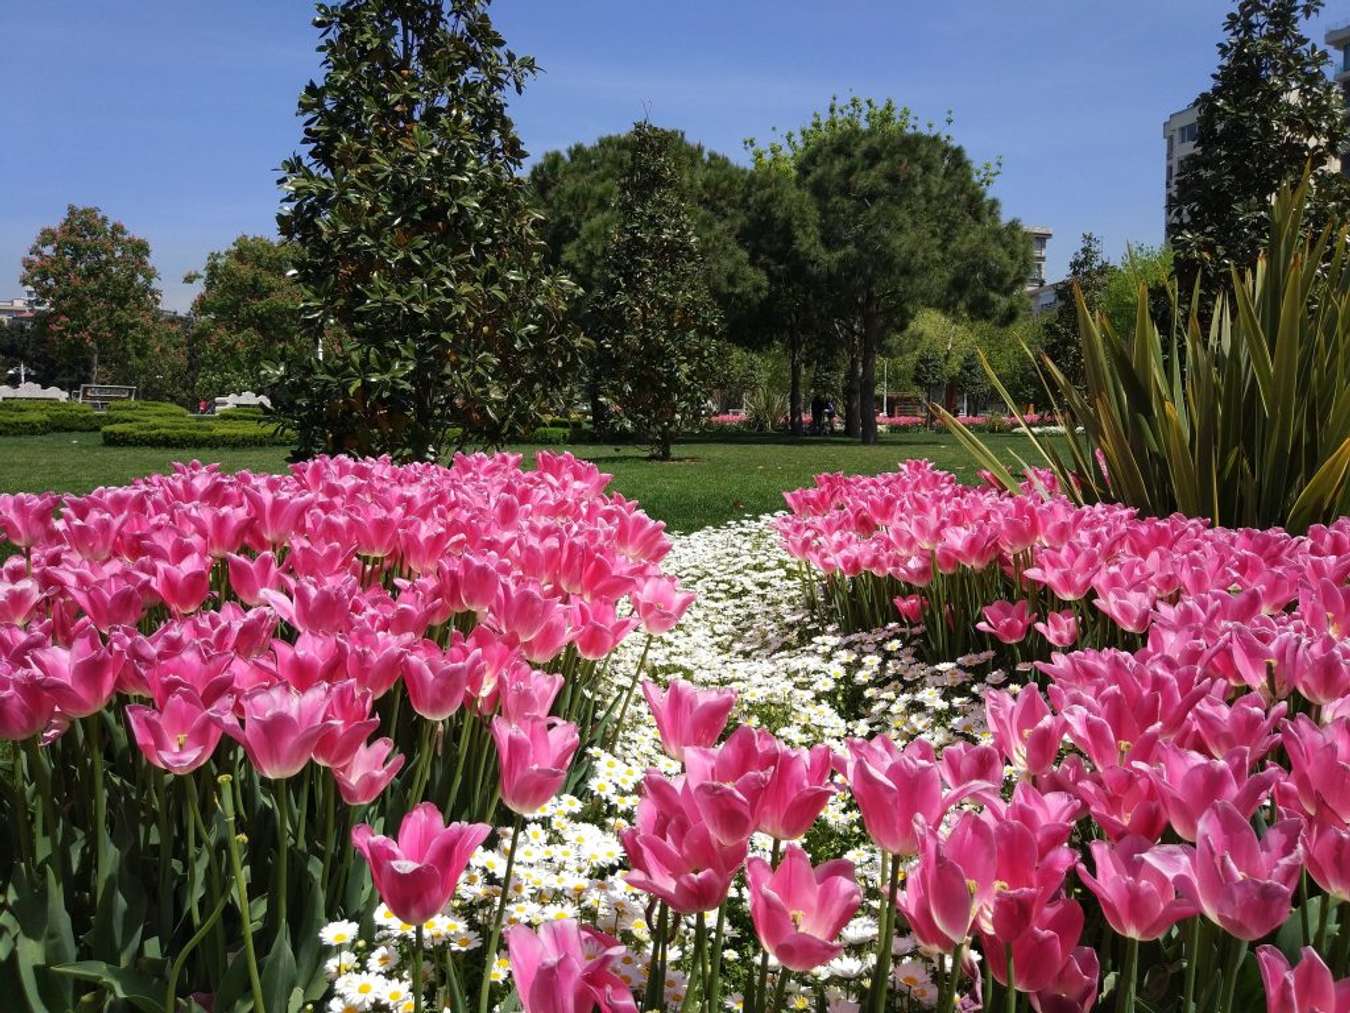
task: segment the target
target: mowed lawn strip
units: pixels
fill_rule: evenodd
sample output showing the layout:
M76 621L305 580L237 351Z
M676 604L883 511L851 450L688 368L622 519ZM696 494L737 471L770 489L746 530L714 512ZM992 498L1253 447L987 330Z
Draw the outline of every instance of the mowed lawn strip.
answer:
M586 444L559 447L513 446L507 449L524 454L528 465L537 449L568 450L614 476L611 489L639 502L650 515L665 520L672 531L690 531L749 514L757 515L783 508L782 492L810 484L818 472L873 473L894 469L901 460L922 456L970 483L978 480L977 467L971 457L946 433L910 433L882 436L880 445L867 447L841 437L792 439L784 437L721 436L695 439L677 445L673 462L648 461L645 449L634 445ZM174 462L195 459L220 463L225 470L284 471L287 448L190 450L103 446L97 432L0 438L0 492L52 490L82 494L101 486L123 485L140 476L169 470ZM1011 434L985 437L1015 467L1016 455L1031 461L1034 452L1026 437Z

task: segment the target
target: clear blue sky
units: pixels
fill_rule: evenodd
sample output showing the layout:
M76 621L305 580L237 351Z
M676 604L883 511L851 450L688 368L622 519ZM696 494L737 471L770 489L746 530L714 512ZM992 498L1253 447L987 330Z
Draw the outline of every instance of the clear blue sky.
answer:
M739 159L744 139L799 125L834 94L891 97L936 120L952 111L955 135L977 161L1002 156L1005 169L995 188L1007 215L1054 228L1049 273L1061 275L1082 231L1096 231L1114 257L1127 241L1156 243L1160 239L1163 165L1162 120L1208 84L1227 3L1222 0L1042 0L1036 3L1001 0L838 0L829 4L802 0L496 0L492 11L512 48L535 56L545 72L511 108L525 142L533 154L624 129L649 108L652 120ZM241 232L274 234L276 165L298 146L295 96L318 68L309 4L301 0L0 0L0 104L0 298L18 294L19 261L40 226L58 221L67 203L96 204L150 241L167 306L184 310L194 293L180 278ZM1350 21L1350 3L1330 5L1310 34L1320 43L1326 26Z

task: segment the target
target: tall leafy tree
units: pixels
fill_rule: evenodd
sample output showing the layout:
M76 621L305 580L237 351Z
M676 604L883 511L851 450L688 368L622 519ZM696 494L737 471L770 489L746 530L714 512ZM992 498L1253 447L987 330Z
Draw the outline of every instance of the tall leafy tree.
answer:
M716 337L721 321L711 293L687 198L673 153L678 141L676 133L641 122L634 126L628 166L619 188L617 222L606 251L600 275L596 309L598 338L610 362L608 393L633 428L652 448L653 456L668 461L675 435L703 419L716 370Z
M544 214L540 232L548 246L550 264L563 270L581 289L571 305L571 318L585 334L593 334L600 324L596 313L608 246L619 223L619 189L631 162L636 135L630 132L605 136L590 144L577 143L564 151L548 151L530 168L530 192ZM745 214L743 202L748 170L673 131L669 156L687 198L689 215L700 248L700 262L708 289L720 309L723 337L740 342L750 333L746 321L759 310L764 298L764 277L749 260L741 235ZM586 389L597 429L604 429L606 406L601 394L609 380L610 365L604 348L595 348L587 365Z
M158 320L159 292L156 287L157 273L151 264L149 243L94 207L68 206L61 223L40 230L22 263L21 283L31 291L41 307L34 322L34 337L45 346L56 370L56 382L134 383L137 364L153 342Z
M1082 233L1079 247L1070 259L1068 277L1056 287L1056 305L1044 329L1042 349L1058 366L1075 386L1082 387L1084 378L1079 320L1074 293L1075 287L1082 292L1088 305L1094 307L1100 306L1112 265L1103 253L1101 241L1094 233Z
M506 95L520 93L537 68L533 60L508 50L487 13L488 0L346 0L316 5L325 78L304 88L299 104L307 152L285 161L279 231L296 249L294 270L303 294L301 317L312 342L337 330L343 339L322 356L276 371L277 406L297 430L300 454L331 450L391 454L402 459L432 459L452 436L492 444L533 425L555 403L577 366L579 346L565 316L571 286L545 264L546 249L520 171L525 153L506 108Z
M946 132L916 128L908 112L892 104L855 101L844 107L834 106L798 137L794 161L799 180L816 205L835 330L849 349L847 404L850 428L865 443L876 443L876 359L892 336L902 333L921 307L932 307L978 319L1012 320L1025 305L1022 289L1030 269L1031 243L1016 221L1003 222L998 202L987 193L993 169L976 167Z
M1169 212L1169 236L1177 251L1183 292L1188 293L1197 276L1212 290L1215 279L1226 279L1231 267L1252 265L1271 226L1271 200L1280 187L1298 182L1307 167L1317 175L1309 206L1309 225L1319 227L1330 215L1350 210L1350 188L1343 176L1323 171L1341 152L1345 138L1344 99L1327 75L1328 55L1304 34L1301 23L1321 11L1323 0L1240 0L1224 22L1225 39L1217 45L1220 61L1210 88L1198 97L1198 149L1181 163Z
M301 331L300 311L303 293L290 273L294 255L293 245L261 236L241 235L226 249L209 253L203 271L190 273L184 280L189 283L201 282L203 287L192 303L193 324L187 340L187 368L193 388L203 397L261 387L264 361L304 361L315 348Z

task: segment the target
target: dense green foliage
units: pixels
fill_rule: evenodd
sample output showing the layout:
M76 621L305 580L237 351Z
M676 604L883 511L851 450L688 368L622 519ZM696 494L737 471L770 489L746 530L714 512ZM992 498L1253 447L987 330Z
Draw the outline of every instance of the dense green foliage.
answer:
M491 444L534 425L575 373L580 349L565 318L570 287L549 268L520 170L525 153L506 110L506 93L519 93L536 70L533 60L510 52L488 16L486 0L349 0L316 5L324 78L306 86L299 101L307 153L285 160L280 233L295 246L295 277L303 293L300 314L309 340L331 339L323 354L274 370L273 405L297 432L300 455L339 450L425 460L436 456L453 426L466 438Z
M1301 23L1321 11L1324 0L1239 0L1224 21L1225 38L1218 46L1220 62L1211 87L1198 98L1198 150L1182 162L1169 212L1171 238L1181 261L1182 294L1188 296L1197 277L1211 298L1228 280L1229 269L1253 264L1270 229L1272 195L1283 186L1296 184L1308 167L1316 173L1307 214L1315 227L1350 210L1350 183L1333 171L1322 171L1340 152L1345 138L1344 101L1338 87L1327 77L1328 55L1303 33Z
M707 412L716 363L715 351L720 318L709 288L682 181L673 156L679 138L673 133L640 121L633 129L629 165L620 183L617 218L599 275L596 308L597 344L606 362L606 399L615 404L625 423L662 459L668 459L677 434L695 429Z
M289 446L294 440L293 435L265 421L227 421L184 419L179 421L163 418L109 423L101 429L103 445L111 447L157 447L202 449Z
M78 207L71 204L60 224L40 230L22 263L21 285L31 290L41 308L34 321L32 339L41 350L36 365L44 382L70 386L82 383L136 383L141 370L159 353L161 323L158 316L157 273L150 263L150 245L94 207Z
M313 346L301 334L299 310L302 292L289 273L294 255L291 246L262 236L241 235L225 250L210 252L203 271L187 275L186 282L202 281L203 288L192 303L193 324L188 337L186 371L189 391L208 402L222 394L260 389L264 376L262 365L265 360L291 362L309 357Z
M0 404L0 431L8 435L20 435L26 433L84 432L97 431L104 423L105 419L88 405L74 402L31 400L2 400Z
M1232 298L1219 297L1211 324L1204 329L1193 306L1184 327L1175 324L1165 338L1151 317L1147 288L1140 286L1133 330L1120 333L1105 313L1094 313L1078 298L1086 388L1081 392L1048 356L1043 361L1048 394L1056 400L1069 433L1066 455L1032 438L1066 490L1076 490L1086 499L1116 499L1158 516L1177 511L1232 527L1284 527L1295 532L1336 519L1350 504L1350 225L1327 226L1313 235L1303 230L1308 180L1297 189L1284 188L1275 202L1268 248L1253 269L1231 275ZM950 417L947 424L979 455L979 442ZM1006 485L1014 478L986 453L983 459Z
M998 202L987 194L995 169L975 166L947 133L933 127L919 128L906 108L856 98L845 104L834 103L798 132L786 135L784 143L756 151L757 165L791 175L812 204L819 245L802 280L804 297L813 299L818 335L844 363L845 428L866 442L876 442L876 362L890 341L903 332L922 308L938 308L970 318L1010 321L1026 306L1022 289L1030 268L1030 242L1016 221L1003 222Z
M128 400L109 403L104 415L107 420L117 422L146 420L156 418L188 419L188 411L181 406L173 403L147 400Z

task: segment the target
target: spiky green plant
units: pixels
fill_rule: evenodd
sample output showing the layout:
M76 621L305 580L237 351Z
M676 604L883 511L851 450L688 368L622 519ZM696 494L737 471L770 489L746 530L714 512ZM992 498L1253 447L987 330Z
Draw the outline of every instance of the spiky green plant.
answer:
M1104 316L1092 312L1076 291L1086 384L1079 390L1048 357L1037 363L1051 409L1067 430L1061 442L1032 433L1011 397L985 361L986 371L1038 454L1066 491L1083 501L1118 500L1157 516L1177 511L1228 526L1282 526L1297 533L1344 513L1350 488L1350 223L1333 223L1313 234L1302 227L1310 180L1301 185L1283 190L1275 197L1269 246L1251 269L1231 273L1231 289L1218 298L1209 326L1203 329L1194 310L1180 324L1174 284L1172 320L1166 341L1150 317L1146 291L1140 292L1133 334L1118 334ZM945 424L1000 482L1013 489L1017 481L981 439L936 405Z

